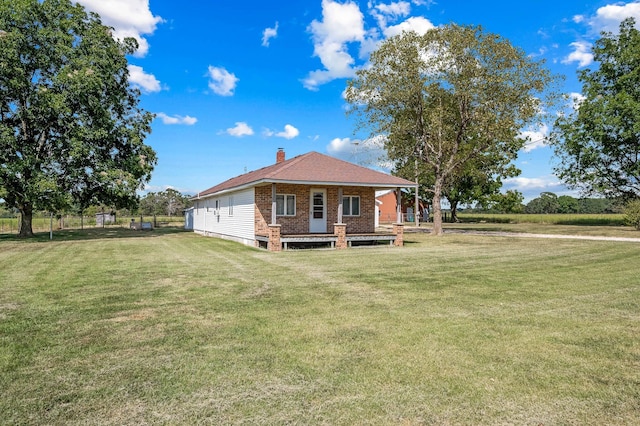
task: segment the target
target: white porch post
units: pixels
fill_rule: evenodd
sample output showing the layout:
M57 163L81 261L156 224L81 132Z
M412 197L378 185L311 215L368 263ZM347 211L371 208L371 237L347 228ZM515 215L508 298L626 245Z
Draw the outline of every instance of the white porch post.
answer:
M403 223L402 212L401 191L401 187L397 187L395 193L396 191L396 202L397 200L396 209L396 223Z
M342 225L343 221L343 188L339 186L338 191L338 208L337 223Z
M276 183L272 183L272 198L271 219L271 225L275 225L276 223L276 207L277 209L276 202Z

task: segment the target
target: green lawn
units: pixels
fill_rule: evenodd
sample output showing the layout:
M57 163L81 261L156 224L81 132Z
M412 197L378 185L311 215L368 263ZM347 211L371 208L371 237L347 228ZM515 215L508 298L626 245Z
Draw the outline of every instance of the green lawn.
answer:
M640 243L518 238L454 234L439 238L424 234L406 234L405 248L378 247L346 250L290 251L276 254L164 227L147 233L118 229L59 232L50 242L46 233L33 242L0 236L0 424L344 424L513 424L530 425L635 424L640 417Z

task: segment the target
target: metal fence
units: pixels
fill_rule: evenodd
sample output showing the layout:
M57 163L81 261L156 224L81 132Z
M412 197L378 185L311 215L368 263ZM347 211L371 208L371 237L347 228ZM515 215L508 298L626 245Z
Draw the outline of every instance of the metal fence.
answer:
M150 222L154 227L176 226L180 227L184 226L184 217L180 216L128 216L116 217L115 222L108 222L97 225L95 216L84 216L65 215L63 216L34 216L32 220L32 226L33 232L47 232L52 229L55 230L74 229L104 227L122 227L129 228L132 221L137 222ZM18 234L20 227L20 217L0 218L0 234Z

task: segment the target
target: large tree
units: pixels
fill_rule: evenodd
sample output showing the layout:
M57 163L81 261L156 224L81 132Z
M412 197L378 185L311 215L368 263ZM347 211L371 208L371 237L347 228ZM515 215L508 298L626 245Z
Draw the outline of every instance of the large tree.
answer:
M609 198L632 198L640 196L640 33L635 27L635 21L630 18L621 22L618 34L604 33L593 47L594 60L600 65L595 69L584 69L577 74L583 85L584 98L570 114L561 116L557 119L552 140L559 163L555 172L570 187L581 190L585 195L603 195Z
M358 71L355 78L348 83L346 98L352 105L359 118L357 122L358 129L368 129L372 135L382 135L386 138L385 147L391 160L400 164L410 164L412 159L417 158L420 164L435 180L430 190L433 195L434 234L442 234L441 198L448 180L471 164L495 164L498 168L505 167L515 157L526 141L520 135L524 127L535 122L543 109L541 96L555 79L541 62L535 61L500 36L484 32L480 27L447 25L430 30L424 36L409 31L386 40L370 57L370 66Z
M164 190L165 191L148 193L140 200L139 209L140 213L147 215L168 215L166 216L182 215L184 209L190 207L192 203L189 196L181 194L180 192L171 188Z
M43 209L54 211L76 204L82 209L93 203L101 202L115 207L128 206L136 199L136 191L148 180L156 162L155 152L142 142L149 132L153 115L139 108L139 91L130 86L126 55L134 52L138 45L134 39L114 40L110 29L102 24L98 15L86 13L82 7L67 0L13 0L0 2L0 197L22 214L20 236L32 235L31 221L34 210Z
M499 196L503 178L517 176L521 171L509 163L511 156L506 157L502 154L492 157L486 155L471 159L452 172L443 184L441 194L449 203L452 223L458 221L457 212L459 206L476 202L485 205L493 202L495 198ZM393 173L414 181L417 171L419 185L421 189L433 188L435 179L432 168L419 167L415 158L412 163L402 165L397 161ZM424 199L432 200L433 190L420 196Z

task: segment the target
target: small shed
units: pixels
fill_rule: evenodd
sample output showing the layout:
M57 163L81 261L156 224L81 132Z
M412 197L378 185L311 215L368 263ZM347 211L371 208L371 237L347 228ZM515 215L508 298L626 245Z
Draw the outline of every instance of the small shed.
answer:
M103 226L109 224L115 224L116 220L115 214L111 212L112 213L108 213L102 212L100 213L96 213L96 226Z

